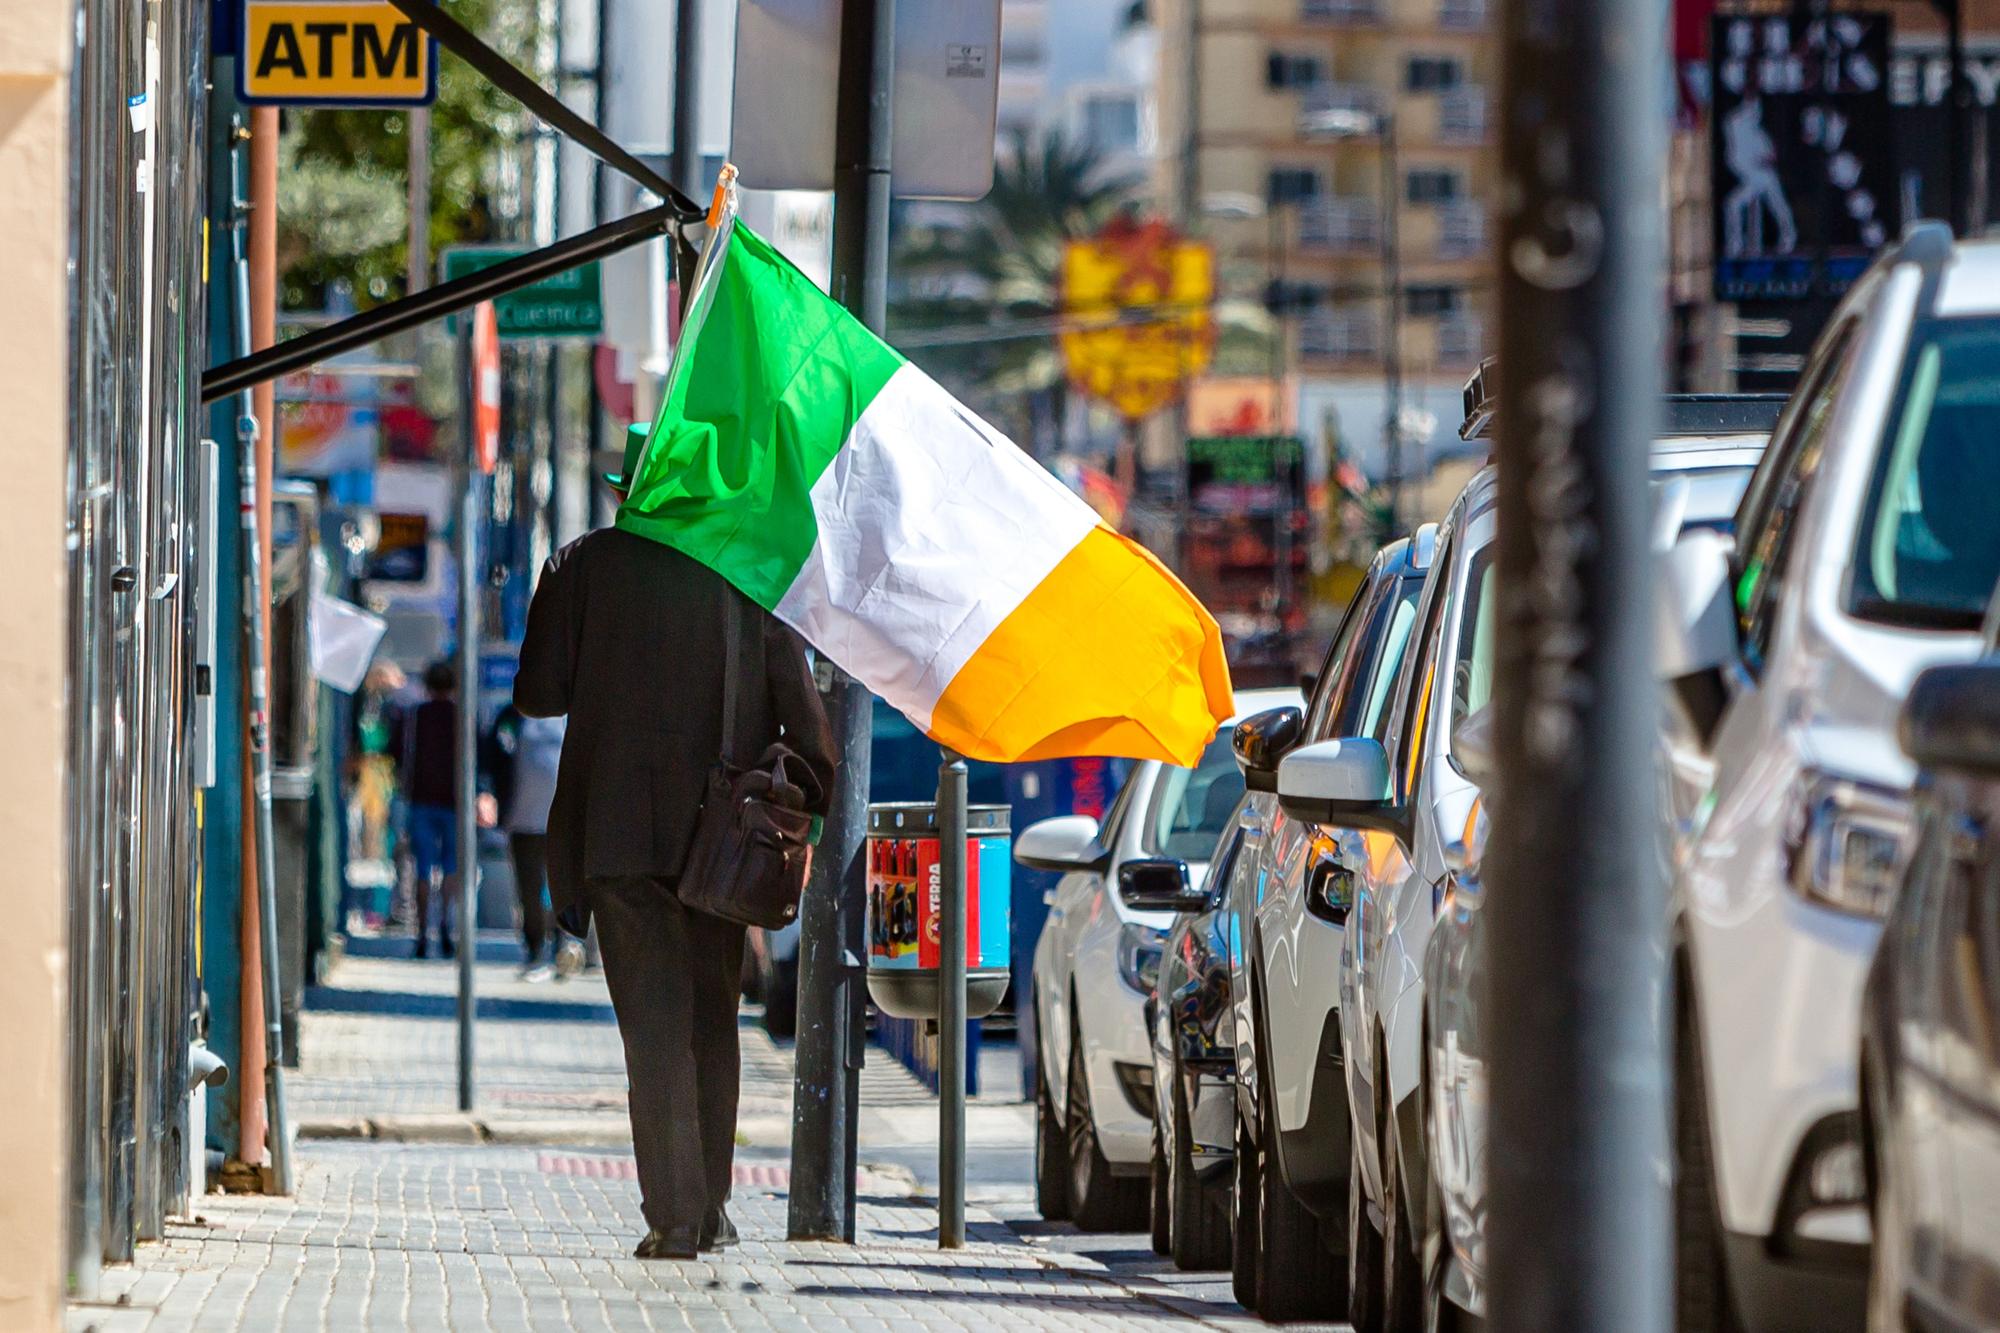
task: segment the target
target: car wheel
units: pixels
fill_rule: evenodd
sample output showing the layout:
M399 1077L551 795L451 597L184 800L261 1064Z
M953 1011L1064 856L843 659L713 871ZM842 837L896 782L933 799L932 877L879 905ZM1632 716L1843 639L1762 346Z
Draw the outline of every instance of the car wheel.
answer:
M1383 1153L1382 1176L1384 1231L1382 1244L1383 1260L1383 1326L1387 1333L1415 1333L1421 1323L1421 1285L1408 1213L1407 1178L1401 1164L1400 1140L1393 1113L1385 1107L1378 1114L1378 1134ZM1378 1086L1386 1091L1386 1072Z
M1711 1142L1705 1098L1705 1078L1693 1026L1693 1015L1683 1011L1676 1025L1675 1147L1677 1160L1674 1194L1675 1228L1675 1324L1677 1333L1738 1333L1741 1327L1728 1292L1713 1175Z
M1344 1282L1335 1278L1345 1274L1321 1242L1318 1219L1297 1200L1272 1161L1266 1160L1259 1172L1258 1224L1259 1240L1256 1314L1271 1322L1332 1318L1345 1299ZM1261 1141L1267 1145L1276 1144L1276 1120L1269 1095L1260 1098Z
M1171 1252L1171 1174L1167 1153L1163 1143L1163 1130L1156 1112L1153 1125L1150 1165L1150 1241L1153 1254L1167 1257Z
M796 1037L797 1019L797 960L787 961L772 960L762 984L765 1009L763 1022L768 1035L777 1040L790 1040Z
M1065 1117L1068 1165L1068 1193L1072 1219L1081 1230L1094 1232L1133 1231L1146 1225L1148 1208L1147 1181L1144 1177L1115 1177L1097 1139L1080 1032L1072 1030Z
M1046 1221L1068 1220L1070 1214L1067 1144L1062 1125L1056 1117L1051 1093L1047 1081L1046 1058L1049 1050L1045 1042L1037 1042L1039 1059L1035 1081L1036 1104L1035 1141L1035 1189L1037 1210Z
M1231 1205L1226 1188L1201 1181L1193 1166L1191 1119L1178 1059L1172 1077L1173 1131L1169 1169L1171 1181L1170 1228L1174 1265L1185 1271L1219 1270L1231 1266Z
M1257 1307L1256 1282L1260 1248L1257 1226L1257 1210L1261 1187L1261 1156L1238 1102L1235 1131L1235 1149L1233 1170L1231 1271L1233 1296L1243 1308L1254 1312Z
M1350 1158L1347 1219L1348 1318L1357 1333L1380 1333L1383 1317L1383 1282L1382 1239L1376 1226L1369 1216L1364 1173L1361 1162L1362 1142L1358 1132L1350 1130Z

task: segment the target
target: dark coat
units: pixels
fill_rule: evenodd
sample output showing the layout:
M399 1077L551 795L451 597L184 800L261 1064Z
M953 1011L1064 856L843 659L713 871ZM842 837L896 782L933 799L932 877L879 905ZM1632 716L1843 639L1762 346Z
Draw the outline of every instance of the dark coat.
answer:
M621 876L676 876L684 862L710 770L720 756L725 653L723 611L744 601L716 572L668 546L616 529L598 529L552 555L531 601L515 687L514 703L526 716L569 716L548 832L550 893L557 911L581 904L585 880ZM800 638L761 610L762 635L747 634L740 645L738 759L754 759L770 741L782 738L803 760L825 794L833 791L834 743Z

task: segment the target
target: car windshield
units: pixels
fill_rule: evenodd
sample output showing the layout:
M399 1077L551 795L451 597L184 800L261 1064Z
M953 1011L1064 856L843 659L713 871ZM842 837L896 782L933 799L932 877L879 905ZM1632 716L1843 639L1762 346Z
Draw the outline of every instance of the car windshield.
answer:
M1491 542L1473 553L1466 583L1466 603L1461 614L1450 719L1451 735L1455 735L1460 722L1489 703L1494 675L1494 552Z
M2000 572L2000 441L1995 438L1995 422L2000 419L2000 318L1930 319L1914 329L1898 406L1882 441L1855 552L1850 611L1863 618L1934 628L1977 628Z
M1205 750L1194 770L1172 766L1163 772L1146 845L1153 854L1197 862L1208 859L1246 788L1230 744L1231 728L1225 727Z

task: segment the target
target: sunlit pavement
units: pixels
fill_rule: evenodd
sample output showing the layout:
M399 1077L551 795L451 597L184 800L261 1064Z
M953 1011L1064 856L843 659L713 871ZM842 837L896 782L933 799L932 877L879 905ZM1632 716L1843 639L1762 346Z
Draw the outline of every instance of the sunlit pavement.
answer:
M1230 1300L1227 1274L1177 1275L1137 1235L1089 1236L1035 1218L1028 1186L1033 1130L1010 1046L990 1044L982 1057L984 1095L969 1106L968 1247L953 1253L936 1249L936 1100L885 1053L871 1049L863 1083L857 1244L853 1246L785 1242L792 1060L745 1012L742 1133L733 1210L745 1244L699 1263L641 1262L628 1256L642 1229L625 1115L622 1057L600 975L536 984L516 980L513 946L495 936L481 945L478 1108L469 1117L456 1112L454 964L406 962L403 941L362 942L311 997L289 1088L301 1131L297 1198L208 1195L130 1267L106 1270L103 1301L71 1311L74 1330L531 1329L1219 1326L1252 1324Z

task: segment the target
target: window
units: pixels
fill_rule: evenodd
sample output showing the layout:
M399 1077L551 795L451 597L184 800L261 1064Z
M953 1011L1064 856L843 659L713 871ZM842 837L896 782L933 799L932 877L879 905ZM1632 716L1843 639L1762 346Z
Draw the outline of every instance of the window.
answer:
M1854 322L1850 319L1832 334L1807 369L1808 383L1794 398L1804 405L1779 424L1785 437L1773 447L1779 451L1762 486L1754 477L1739 524L1740 563L1734 595L1747 664L1754 672L1763 661L1789 560L1798 512L1816 474L1823 449L1825 431L1854 347Z
M1145 841L1149 853L1196 862L1207 860L1246 789L1242 774L1235 761L1228 728L1211 741L1194 768L1168 767L1160 775Z
M1433 92L1456 88L1461 84L1463 71L1459 61L1451 57L1431 56L1412 56L1407 60L1405 72L1405 89L1412 92Z
M1273 168L1268 175L1268 198L1271 203L1283 203L1315 199L1320 195L1321 182L1319 173L1312 168Z
M1210 908L1219 907L1227 898L1229 881L1239 865L1240 853L1244 839L1244 833L1240 825L1231 832L1224 849L1211 865L1205 884Z
M1136 100L1130 96L1095 95L1086 99L1083 106L1083 135L1086 143L1102 151L1130 150L1137 147L1139 132L1139 110Z
M1145 770L1141 764L1132 768L1100 822L1100 844L1106 846L1112 845L1133 800L1139 774Z
M1461 612L1457 653L1453 674L1452 705L1450 719L1451 734L1455 734L1459 724L1490 702L1494 674L1495 602L1493 595L1495 546L1490 543L1473 553L1466 583L1465 604Z
M1388 620L1383 641L1368 686L1352 719L1351 733L1382 741L1389 718L1387 704L1392 693L1393 683L1400 671L1416 621L1418 596L1422 586L1422 580L1413 578L1406 581Z
M1402 790L1413 790L1430 682L1441 635L1448 572L1455 562L1456 541L1443 539L1425 588L1425 599L1419 609L1422 619L1411 640L1415 651L1406 646L1403 668L1391 693L1401 701L1390 709L1383 741L1393 772L1406 768L1410 775Z
M1322 65L1316 57L1273 51L1267 57L1267 86L1273 89L1299 89L1322 82L1324 77Z
M1898 403L1880 446L1854 558L1849 610L1862 618L1930 628L1978 628L2000 573L2000 448L1995 445L1993 424L2000 411L2000 320L1989 317L1924 320L1913 332Z
M1457 312L1463 305L1463 292L1461 288L1446 286L1410 286L1404 292L1404 312L1413 316L1441 316Z
M1452 202L1460 197L1460 180L1457 173L1447 169L1424 168L1409 171L1405 177L1405 191L1407 202L1417 205L1432 205Z
M1308 743L1329 738L1333 734L1329 729L1335 702L1341 694L1342 679L1348 668L1348 661L1379 596L1379 590L1364 583L1357 591L1335 634L1319 672L1303 729L1303 739Z

